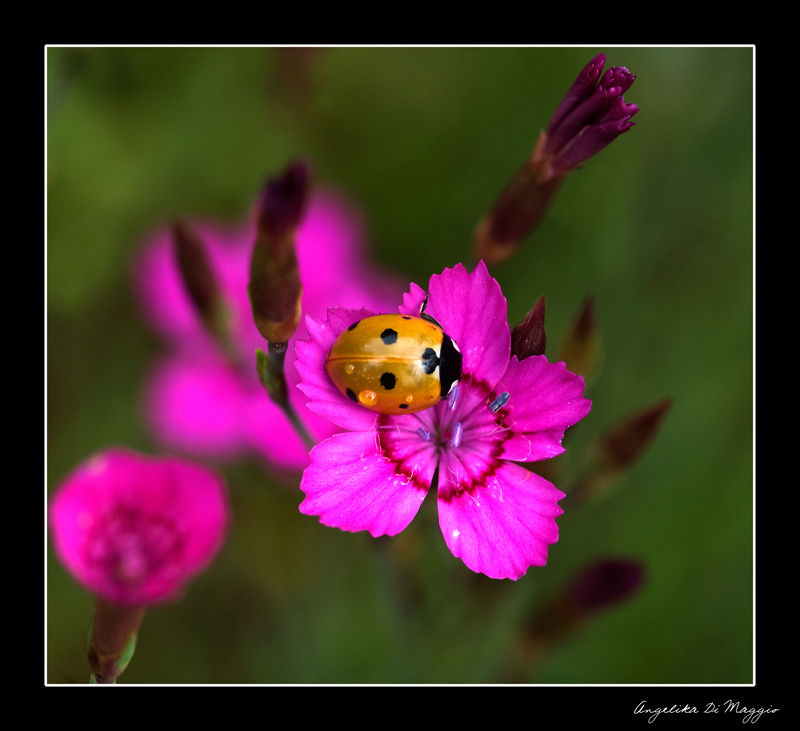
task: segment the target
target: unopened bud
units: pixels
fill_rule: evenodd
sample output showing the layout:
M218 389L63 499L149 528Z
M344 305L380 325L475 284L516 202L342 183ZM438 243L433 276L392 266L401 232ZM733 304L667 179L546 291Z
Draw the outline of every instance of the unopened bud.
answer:
M571 636L600 611L609 609L633 597L640 589L644 581L645 571L642 562L628 559L609 558L596 561L585 567L564 586L560 591L544 602L529 623L524 634L523 647L530 656L551 649Z
M596 319L594 301L593 297L586 297L563 339L560 349L559 359L564 361L568 369L574 373L583 376L587 382L595 372L602 355L602 341Z
M208 258L204 244L196 233L186 222L178 220L172 224L172 242L180 274L189 296L205 326L212 334L218 335L225 326L224 309L218 285Z
M536 355L544 355L546 346L546 335L544 323L545 317L545 298L543 294L523 319L513 329L511 335L511 354L516 355L519 360Z
M611 429L600 441L598 445L598 451L608 471L618 472L628 467L636 461L655 437L672 403L671 399L667 398L655 404L635 412L628 416Z
M262 194L257 213L258 231L252 254L249 285L248 289L254 321L261 335L270 342L286 343L297 329L301 315L301 299L302 291L295 248L297 229L302 221L308 201L310 186L309 167L302 163L293 163L281 175L268 181Z
M475 235L475 256L491 266L504 260L516 252L524 240L543 220L554 196L566 176L634 125L631 119L638 111L638 106L624 102L622 94L629 89L635 78L625 67L611 67L602 75L606 56L599 53L582 70L555 111L546 130L541 132L531 158L520 168L503 190L488 214L479 222Z
M572 603L581 613L586 614L609 608L626 600L639 591L644 579L644 567L639 561L615 558L607 558L593 563L582 570L573 580L568 589L568 594Z
M570 492L570 499L576 501L605 492L634 463L639 459L647 447L654 439L672 403L672 399L666 398L655 404L637 411L624 418L601 437L596 446L589 466Z

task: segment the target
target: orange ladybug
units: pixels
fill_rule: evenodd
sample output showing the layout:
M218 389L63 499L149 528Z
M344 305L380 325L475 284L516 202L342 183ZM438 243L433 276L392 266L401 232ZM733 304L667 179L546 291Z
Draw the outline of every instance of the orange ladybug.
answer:
M326 359L326 370L333 383L344 395L365 408L379 413L396 415L420 411L431 407L447 396L462 376L462 355L455 341L446 334L440 324L424 313L425 303L419 317L396 314L371 316L355 322L336 339Z

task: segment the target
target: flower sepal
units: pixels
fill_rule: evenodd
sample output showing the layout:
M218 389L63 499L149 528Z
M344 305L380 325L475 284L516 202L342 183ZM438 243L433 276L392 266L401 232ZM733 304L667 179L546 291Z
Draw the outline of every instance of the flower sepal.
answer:
M139 630L145 615L145 607L127 606L109 602L98 596L95 600L94 618L89 643L88 659L92 672L90 684L114 684L119 676L123 673L134 654Z

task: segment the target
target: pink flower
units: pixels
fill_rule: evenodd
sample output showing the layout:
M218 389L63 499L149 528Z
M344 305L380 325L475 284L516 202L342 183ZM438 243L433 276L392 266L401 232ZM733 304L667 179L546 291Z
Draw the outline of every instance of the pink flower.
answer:
M221 547L229 520L229 510L223 480L213 472L199 465L178 459L152 458L116 447L96 455L82 464L61 483L51 501L49 517L56 555L76 580L105 600L123 605L143 605L173 598L187 581L206 567Z
M310 340L297 342L297 368L301 378L300 388L309 398L309 408L349 431L337 434L314 447L300 485L305 495L300 512L318 516L323 524L351 531L368 530L373 536L398 534L412 521L430 487L436 484L440 527L450 551L473 570L494 578L520 578L529 566L546 564L548 546L559 538L555 518L563 512L556 503L564 494L543 478L515 463L550 458L565 451L561 445L565 429L588 414L591 402L583 396L584 379L539 355L519 360L511 354L506 301L498 285L481 261L471 274L460 264L430 279L427 311L458 344L463 356L463 376L456 393L430 409L402 416L377 415L344 397L331 382L324 369L325 358L337 336L353 322L375 313L364 310L329 309L327 321L306 318ZM426 293L413 283L399 313L417 316Z
M253 322L247 291L251 255L256 235L256 220L229 230L210 224L192 224L207 250L216 279L229 310L235 362L226 358L203 326L180 277L168 227L160 231L146 244L135 265L135 291L149 325L169 344L169 350L151 370L145 388L145 418L156 439L162 446L189 454L228 459L256 453L278 467L300 470L308 463L308 450L280 408L269 399L256 374L255 349L267 347ZM389 307L401 286L370 268L359 218L342 199L327 192L313 195L297 238L297 254L303 288L302 312L322 316L329 305ZM333 425L302 408L305 400L295 387L299 379L293 368L285 369L293 408L304 415L305 427L318 440L335 432ZM306 335L302 323L295 337Z

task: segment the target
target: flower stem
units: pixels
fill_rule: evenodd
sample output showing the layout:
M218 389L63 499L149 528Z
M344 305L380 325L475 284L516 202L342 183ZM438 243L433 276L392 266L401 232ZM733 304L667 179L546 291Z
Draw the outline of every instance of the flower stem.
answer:
M273 402L280 407L294 428L296 432L305 443L310 450L316 443L300 419L288 398L288 391L285 377L284 364L288 343L270 343L268 345L268 354L256 347L256 363L259 379Z

